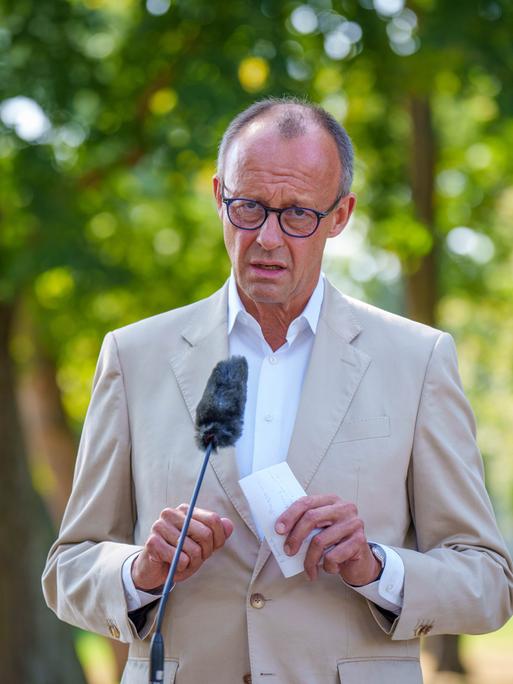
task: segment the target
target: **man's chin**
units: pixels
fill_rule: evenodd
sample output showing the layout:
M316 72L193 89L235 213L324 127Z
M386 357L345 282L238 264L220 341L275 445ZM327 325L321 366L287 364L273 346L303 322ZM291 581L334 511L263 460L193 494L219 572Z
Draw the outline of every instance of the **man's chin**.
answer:
M283 288L270 284L248 284L248 286L243 288L239 287L239 292L244 303L248 300L255 305L270 305L268 306L284 304L287 302L287 295L283 290Z

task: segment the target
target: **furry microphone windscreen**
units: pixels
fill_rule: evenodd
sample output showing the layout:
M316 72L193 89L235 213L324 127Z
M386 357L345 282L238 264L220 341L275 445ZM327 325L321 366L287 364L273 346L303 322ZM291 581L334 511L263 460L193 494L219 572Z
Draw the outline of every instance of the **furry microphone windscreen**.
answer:
M246 358L241 356L234 356L217 364L211 374L202 397L197 407L196 418L196 441L199 447L204 451L211 442L214 448L232 446L242 434L243 419L247 390L248 367Z

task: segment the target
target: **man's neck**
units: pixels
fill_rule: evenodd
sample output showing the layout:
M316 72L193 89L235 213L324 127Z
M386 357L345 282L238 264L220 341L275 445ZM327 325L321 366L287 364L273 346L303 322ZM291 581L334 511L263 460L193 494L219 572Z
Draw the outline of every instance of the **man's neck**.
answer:
M239 291L239 295L246 310L260 325L264 338L274 352L285 344L288 330L290 325L301 313L308 302L309 297L298 306L292 308L277 304L264 304L258 303L246 297L243 293Z
M268 345L275 351L284 345L287 341L291 324L302 315L315 335L324 293L324 281L321 274L313 291L303 298L286 305L277 303L261 302L254 301L239 288L232 272L230 277L229 300L230 330L238 311L241 307L257 322Z
M290 324L296 316L285 313L279 310L274 311L268 307L261 307L258 312L250 312L260 325L264 338L267 342L273 351L275 351L285 344L287 334Z

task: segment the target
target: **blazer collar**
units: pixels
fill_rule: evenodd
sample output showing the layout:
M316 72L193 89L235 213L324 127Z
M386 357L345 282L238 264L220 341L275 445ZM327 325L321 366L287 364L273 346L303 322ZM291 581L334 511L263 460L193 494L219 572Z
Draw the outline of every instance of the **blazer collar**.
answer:
M182 332L183 342L171 356L170 362L185 402L194 423L196 414L196 408L201 398L208 379L215 365L220 361L227 358L229 353L227 330L228 289L226 285L209 298L191 306L187 322ZM249 506L238 483L239 476L234 447L228 447L213 453L210 458L210 464L231 502L241 517L258 539L258 535L250 511Z

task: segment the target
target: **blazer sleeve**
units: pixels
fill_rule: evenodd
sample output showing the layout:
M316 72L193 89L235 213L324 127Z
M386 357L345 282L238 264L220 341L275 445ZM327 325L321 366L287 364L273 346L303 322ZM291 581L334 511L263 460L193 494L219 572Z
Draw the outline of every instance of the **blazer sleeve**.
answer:
M47 603L60 619L84 629L129 642L137 636L136 626L129 618L122 580L122 566L125 560L142 548L133 544L134 523L136 515L132 493L130 428L123 378L114 334L109 333L103 343L93 383L93 391L81 438L74 477L73 490L65 512L59 536L49 553L43 576L43 590Z
M513 612L513 583L512 562L497 526L489 497L485 488L483 463L477 446L474 416L461 386L454 343L450 335L441 332L434 345L427 367L418 409L408 480L409 501L416 538L417 549L396 548L405 565L404 602L400 616L391 623L374 605L368 604L379 625L395 640L406 639L426 634L482 633L492 631L503 625Z

